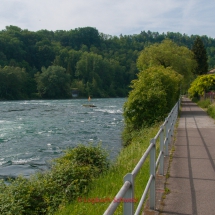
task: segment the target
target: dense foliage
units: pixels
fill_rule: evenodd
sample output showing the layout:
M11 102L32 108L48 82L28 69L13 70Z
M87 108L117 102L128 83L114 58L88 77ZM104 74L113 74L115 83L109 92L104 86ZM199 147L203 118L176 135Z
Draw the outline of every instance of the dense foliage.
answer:
M37 89L39 93L40 97L47 98L68 98L70 95L70 75L64 72L67 70L62 67L58 66L49 66L46 70L43 66L42 71L42 73L38 73L35 75L35 79L37 84Z
M25 94L31 90L28 91L27 88L30 81L29 77L25 70L18 67L4 66L6 67L2 68L0 66L0 98L10 99L27 98L27 94Z
M69 202L82 195L87 193L90 187L90 183L100 174L108 169L109 165L109 161L107 159L107 153L99 146L87 146L79 145L79 146L66 152L65 156L57 159L54 164L51 170L47 172L34 175L29 179L18 177L17 179L10 181L10 185L6 185L2 179L0 182L0 214L4 215L9 214L17 215L38 214L54 214L54 210L64 207Z
M215 90L215 74L209 74L207 75L203 75L199 76L192 82L190 87L188 91L190 97L193 98L197 97L204 95L205 92L209 92L210 91Z
M180 81L182 80L182 76L170 68L165 68L162 66L157 67L150 67L146 70L142 71L138 74L138 79L132 81L132 90L129 94L128 100L124 106L124 112L125 122L128 128L132 130L135 129L139 129L143 126L148 126L152 125L156 121L163 120L165 115L171 110L175 103L178 99L180 87Z
M187 86L187 82L193 78L193 72L196 66L196 62L194 58L194 53L185 47L180 46L169 40L165 40L159 44L154 44L144 49L141 53L137 61L137 66L140 71L137 79L132 81L131 90L129 94L128 99L124 106L124 110L125 126L123 134L124 141L124 145L129 145L131 138L131 133L135 130L139 130L143 127L147 127L159 121L163 120L178 100L182 86L185 90Z
M157 43L150 46L144 49L141 53L138 59L137 64L139 70L144 70L152 66L158 66L160 65L166 68L170 67L175 71L183 76L183 87L182 85L183 90L187 90L187 85L189 81L193 79L193 74L196 67L196 61L194 60L194 56L192 51L191 51L187 48L183 46L179 46L175 43L170 40L164 40L162 43L158 44Z
M14 73L13 68L18 68L27 74L23 78L22 83L19 82L11 88L16 89L12 92L9 92L2 87L0 97L0 99L13 99L32 98L39 92L43 99L49 97L49 94L44 94L38 91L40 88L35 80L34 76L37 72L42 73L41 68L47 69L51 66L59 66L64 68L66 74L70 75L70 88L78 88L81 97L90 95L96 97L106 97L127 96L131 80L135 79L138 72L136 65L136 61L141 51L150 45L155 43L159 43L168 38L178 45L182 45L191 49L197 36L193 35L189 36L171 32L160 34L156 32L147 32L143 31L139 34L133 35L128 35L112 36L101 33L96 29L91 27L72 29L68 31L61 30L55 31L42 30L34 32L14 26L7 26L4 30L0 31L0 65L3 70L6 65L10 69L10 73ZM201 37L207 52L209 68L212 69L215 65L215 40L206 36ZM13 82L13 75L2 75L1 82ZM50 98L53 98L53 96L61 98L63 94L53 93ZM67 92L64 97L68 96Z
M207 53L205 48L203 42L200 37L197 37L194 42L192 49L193 53L194 53L194 57L197 62L197 66L195 70L195 74L198 75L206 74L208 71L208 64L207 59L208 61Z

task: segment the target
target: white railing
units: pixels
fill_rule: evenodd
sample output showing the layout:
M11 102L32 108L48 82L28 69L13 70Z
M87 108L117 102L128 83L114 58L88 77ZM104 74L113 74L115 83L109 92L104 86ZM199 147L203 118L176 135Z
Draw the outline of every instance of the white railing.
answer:
M145 152L132 172L124 176L124 183L123 185L103 215L112 215L115 211L120 203L123 202L123 215L134 215L132 214L138 215L141 211L144 202L149 190L149 203L150 209L155 210L156 202L156 186L155 182L156 170L159 164L159 174L162 175L164 174L164 156L168 156L169 151L167 146L170 144L173 133L174 128L178 115L180 104L180 99L179 99L160 128L160 129L154 138L150 142L150 144ZM137 207L137 208L134 214L134 194L135 178L138 173L143 165L149 154L150 156L150 175L144 191ZM159 153L156 161L156 142L159 138L160 142L160 146Z

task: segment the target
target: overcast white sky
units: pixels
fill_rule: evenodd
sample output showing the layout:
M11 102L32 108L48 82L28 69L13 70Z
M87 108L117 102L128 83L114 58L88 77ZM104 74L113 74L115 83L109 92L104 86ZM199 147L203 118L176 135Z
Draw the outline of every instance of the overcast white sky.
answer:
M184 33L189 35L193 34L204 35L215 38L215 0L0 0L0 30L5 29L5 26L14 25L26 30L35 31L43 29L52 30L68 30L88 26L95 27L100 32L107 34L119 36L120 34L127 35L138 34L142 31L163 32L177 32Z

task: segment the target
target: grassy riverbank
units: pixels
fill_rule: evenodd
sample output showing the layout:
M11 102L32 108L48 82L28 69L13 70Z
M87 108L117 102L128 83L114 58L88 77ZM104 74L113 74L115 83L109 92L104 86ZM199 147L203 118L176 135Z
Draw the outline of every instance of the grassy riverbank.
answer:
M155 125L151 127L143 129L138 132L132 133L132 143L128 146L122 149L114 164L112 164L110 168L107 172L91 182L90 190L88 194L80 196L74 201L65 207L60 208L56 215L88 215L103 214L106 209L123 184L123 178L127 173L131 172L136 165L148 146L151 139L155 136L159 129L159 125ZM149 176L149 162L147 161L136 178L135 180L136 184L135 191L135 198L139 201ZM115 214L122 214L122 205L121 203Z
M108 162L107 152L99 146L87 145L89 146L80 145L72 149L67 150L64 156L55 160L52 167L49 171L32 175L29 179L21 177L15 179L9 180L9 185L5 184L4 180L0 180L0 214L4 215L9 214L18 215L23 214L49 214L53 215L55 213L59 215L71 214L78 215L86 215L103 214L106 209L123 184L123 177L128 173L132 171L148 146L150 141L155 135L159 129L159 125L155 125L151 127L143 129L138 132L131 132L132 140L130 145L122 149L116 160L112 163ZM147 161L136 178L135 199L139 201L149 175L149 163ZM116 214L122 214L122 203L116 213Z
M39 173L32 175L29 179L21 177L9 180L9 186L2 180L0 180L0 215L6 215L10 214L17 215L28 215L49 214L53 215L55 211L64 206L69 202L74 201L79 196L88 193L90 185L95 178L97 178L108 169L109 165L106 151L99 146L86 145L88 146L79 145L73 149L68 149L65 154L65 155L53 161L52 168L44 173Z

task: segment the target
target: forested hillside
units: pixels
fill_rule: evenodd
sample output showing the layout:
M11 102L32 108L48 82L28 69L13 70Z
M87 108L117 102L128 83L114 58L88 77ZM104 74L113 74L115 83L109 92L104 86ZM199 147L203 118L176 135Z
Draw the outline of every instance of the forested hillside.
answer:
M80 97L88 97L89 95L93 97L125 97L128 93L131 80L135 79L138 71L136 67L136 61L141 51L149 45L160 42L167 38L171 39L176 44L185 46L191 49L197 35L188 36L177 33L170 32L166 34L160 34L157 32L143 31L139 34L133 35L128 35L112 36L101 33L95 28L89 27L74 29L67 31L62 30L54 31L42 30L34 32L14 26L8 26L0 32L0 99L18 99L41 98L71 98L71 89L78 89ZM215 68L215 39L202 36L201 38L207 51L209 69Z

